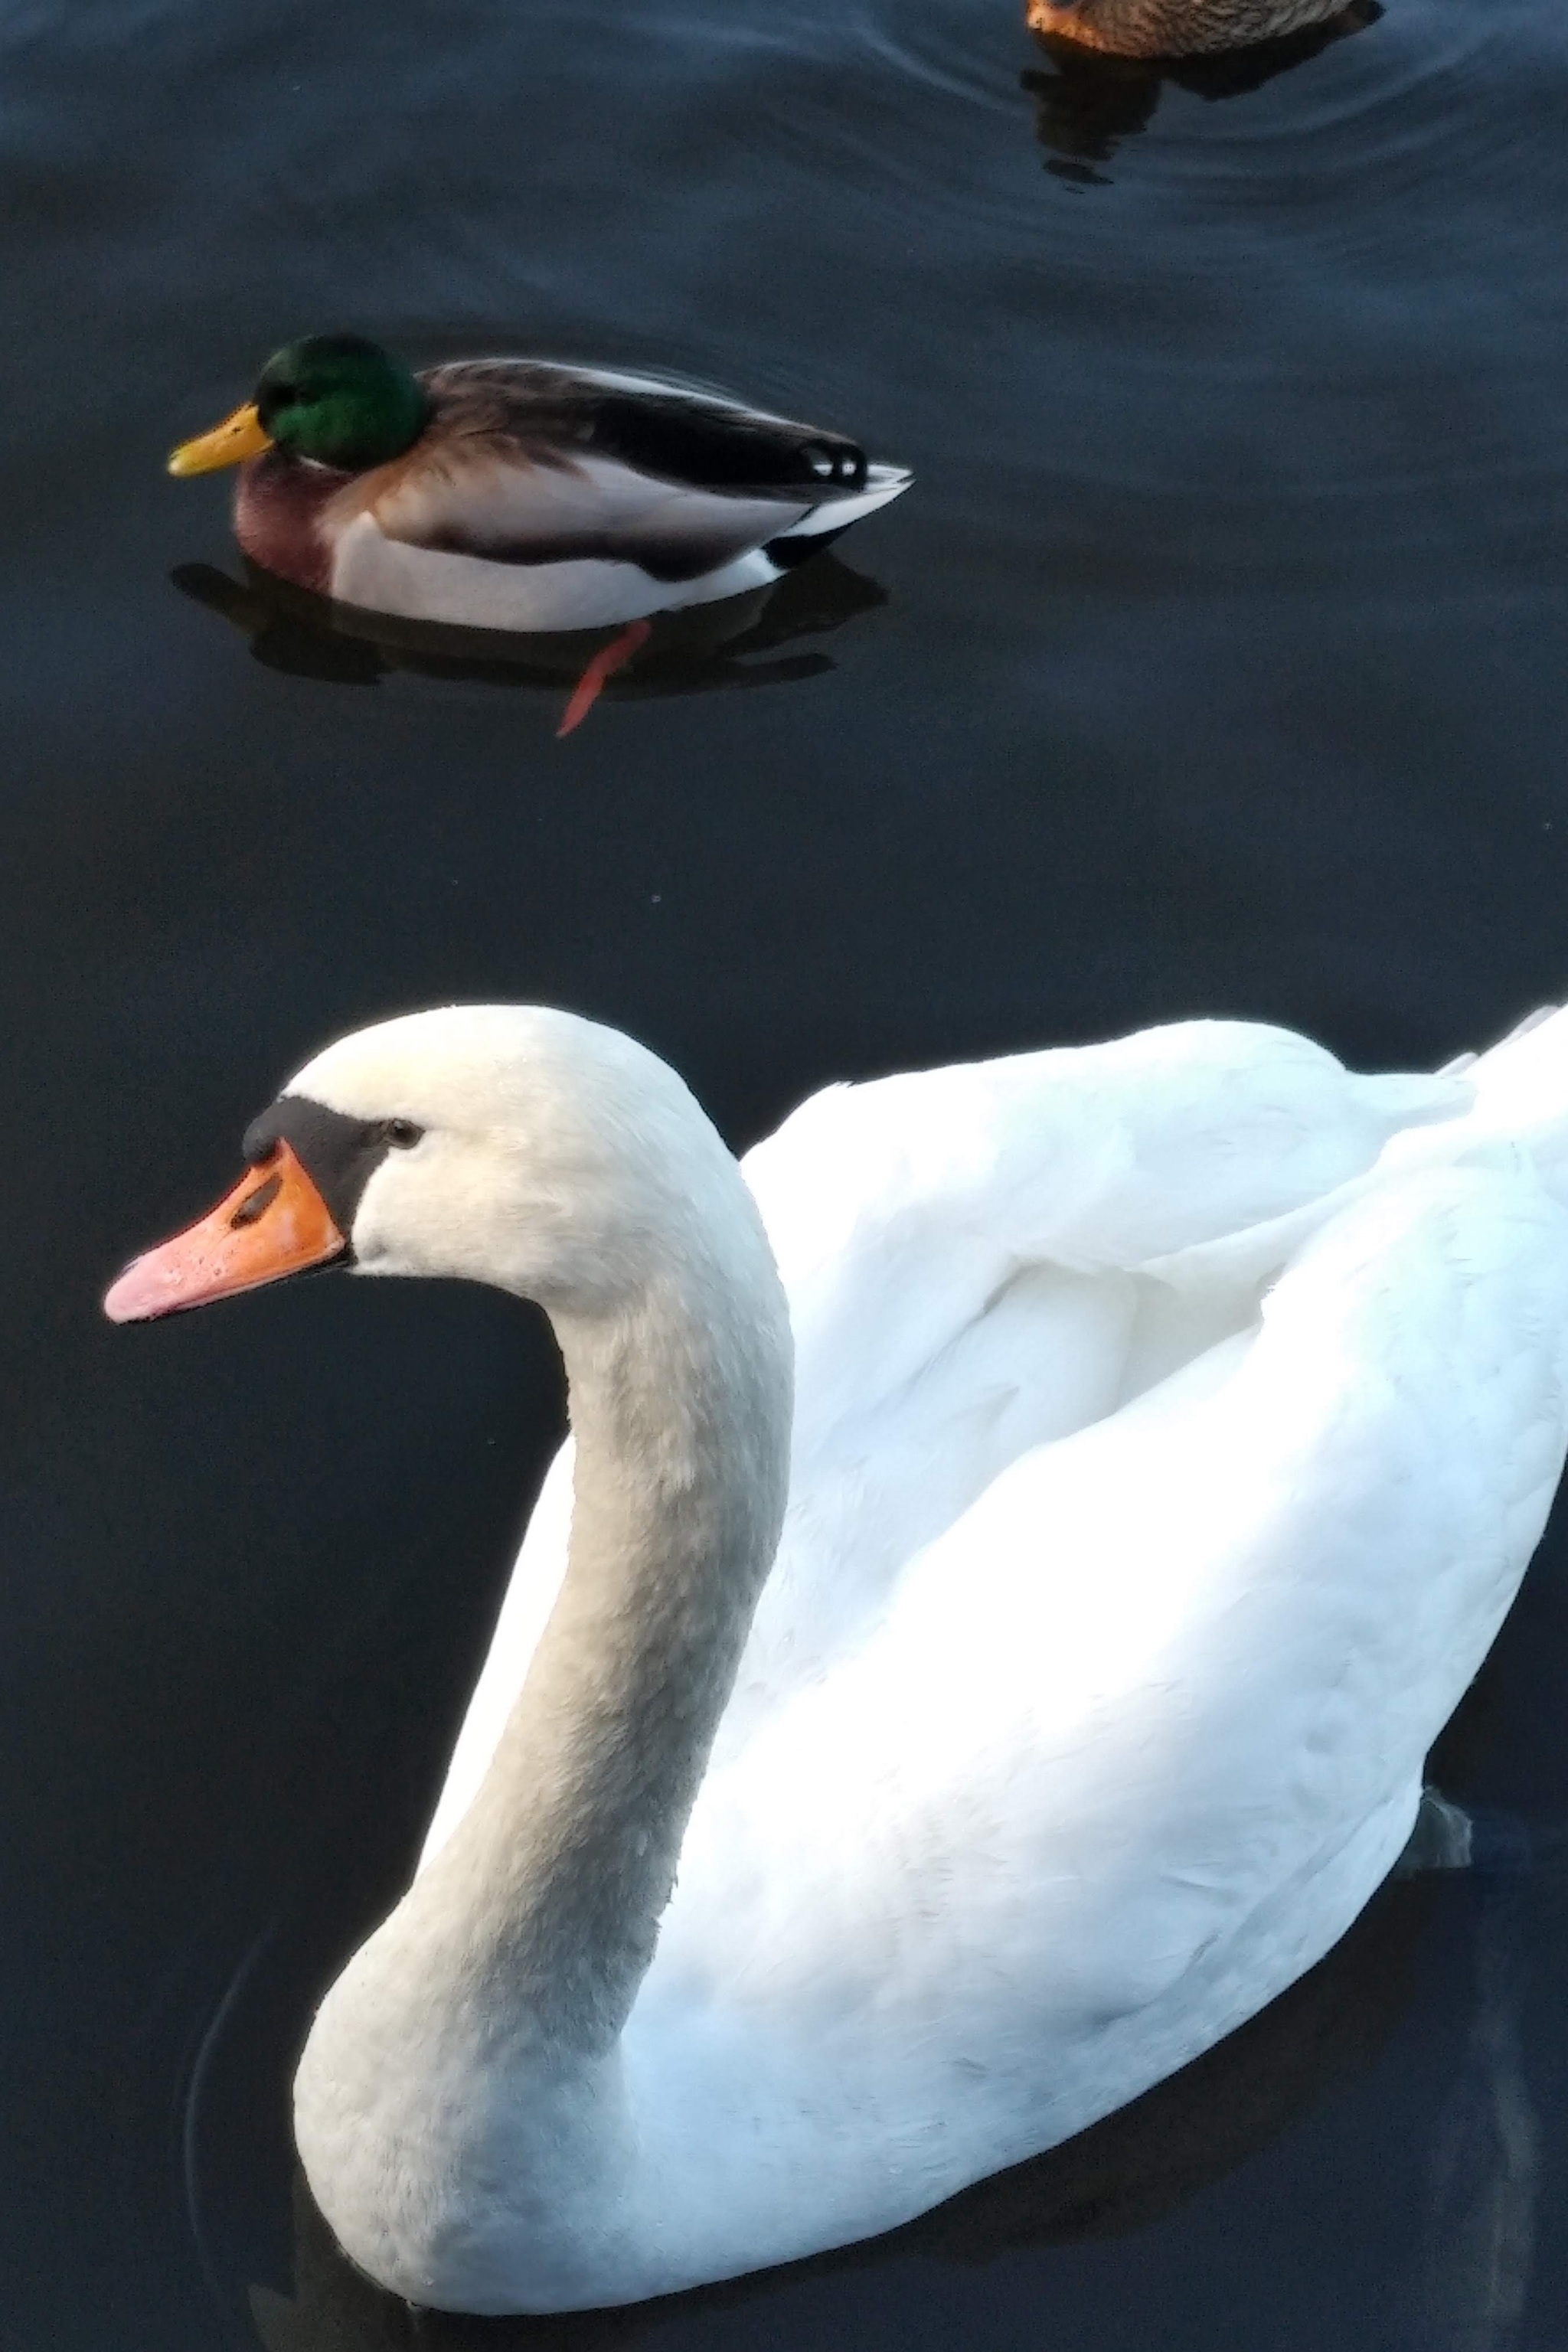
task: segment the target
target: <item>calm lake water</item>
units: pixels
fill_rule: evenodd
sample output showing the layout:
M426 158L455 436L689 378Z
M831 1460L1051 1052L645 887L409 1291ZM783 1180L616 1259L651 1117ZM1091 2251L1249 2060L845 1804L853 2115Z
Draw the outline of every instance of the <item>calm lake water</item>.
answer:
M97 1309L105 1277L230 1181L242 1127L325 1036L394 1010L457 997L551 1000L628 1026L678 1064L739 1147L823 1080L1215 1012L1286 1020L1373 1066L1439 1061L1568 988L1568 673L1564 604L1568 16L1546 0L1391 0L1343 39L1180 75L1055 58L1022 30L1020 0L355 0L245 11L142 0L12 1L0 24L0 243L5 299L4 1008L10 1074L0 2000L5 2064L0 2336L21 2352L382 2352L393 2347L1024 2352L1562 2352L1568 2303L1568 1874L1394 1887L1299 1993L1120 2125L879 2248L637 2314L527 2325L416 2319L346 2273L294 2189L286 2084L312 1999L406 1874L561 1403L543 1330L495 1296L321 1282L153 1331L111 1331ZM368 330L421 359L500 349L662 363L847 429L917 472L916 490L790 582L781 604L667 645L558 745L564 667L424 664L324 637L242 588L221 484L167 481L165 448L229 408L289 334ZM1559 1528L1436 1763L1449 1794L1550 1822L1568 1812L1568 1548Z

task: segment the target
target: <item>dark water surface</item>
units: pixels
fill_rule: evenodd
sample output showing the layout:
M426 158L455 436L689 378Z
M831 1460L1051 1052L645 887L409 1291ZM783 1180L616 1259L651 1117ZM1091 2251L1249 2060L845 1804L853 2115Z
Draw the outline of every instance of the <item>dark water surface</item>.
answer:
M243 1124L325 1036L396 1009L457 997L552 1000L628 1025L680 1066L738 1145L824 1079L1217 1011L1288 1020L1373 1065L1439 1060L1568 987L1564 609L1568 17L1548 0L1394 0L1350 36L1215 76L1053 59L1007 0L357 0L256 10L14 0L0 25L0 407L6 443L4 1010L11 1055L0 1972L5 2064L0 2337L25 2352L366 2352L383 2347L905 2347L1558 2352L1568 2332L1568 1894L1562 1878L1396 1887L1300 1992L1114 2131L882 2248L653 2312L528 2326L418 2321L349 2276L292 2200L286 2080L312 1998L406 1872L560 1404L542 1330L493 1296L323 1281L153 1331L110 1331L96 1305L106 1276L229 1181ZM791 582L789 603L669 646L558 746L562 664L492 673L338 644L241 591L220 486L166 481L166 446L224 413L289 333L363 328L426 358L503 348L665 363L848 429L917 471L917 490ZM1449 1793L1550 1819L1568 1811L1568 1561L1555 1536L1438 1761Z

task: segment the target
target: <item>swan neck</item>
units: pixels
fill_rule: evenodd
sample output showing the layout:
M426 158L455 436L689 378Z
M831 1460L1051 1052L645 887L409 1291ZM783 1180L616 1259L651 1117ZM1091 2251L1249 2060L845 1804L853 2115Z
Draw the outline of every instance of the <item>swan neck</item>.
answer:
M552 1316L566 1368L575 1449L574 1510L565 1579L485 1783L429 1876L462 1878L470 1948L503 1972L542 2047L557 2060L602 2056L616 2040L652 1956L685 1830L783 1523L791 1416L792 1354L782 1290L748 1194L743 1234L727 1265L698 1257L661 1267L631 1306L612 1315Z

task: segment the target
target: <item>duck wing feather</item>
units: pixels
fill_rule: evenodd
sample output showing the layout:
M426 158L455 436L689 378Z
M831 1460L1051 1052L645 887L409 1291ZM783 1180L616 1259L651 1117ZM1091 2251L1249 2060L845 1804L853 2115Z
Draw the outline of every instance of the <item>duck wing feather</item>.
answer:
M407 543L505 563L542 564L593 558L635 562L657 580L697 579L797 525L818 509L864 491L868 467L864 451L844 437L647 379L526 361L480 361L440 366L421 378L435 409L432 423L412 453L356 485L355 510L369 512L384 535Z

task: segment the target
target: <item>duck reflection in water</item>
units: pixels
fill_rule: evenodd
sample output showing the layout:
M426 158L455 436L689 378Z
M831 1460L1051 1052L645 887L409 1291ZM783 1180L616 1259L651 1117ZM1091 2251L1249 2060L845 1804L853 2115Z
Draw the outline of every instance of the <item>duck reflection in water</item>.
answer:
M206 562L182 563L170 574L174 586L247 635L254 658L277 670L336 684L370 687L398 669L447 680L567 693L592 669L595 653L617 643L613 631L516 635L411 621L343 605L288 584L247 561L243 581ZM825 650L780 651L802 639L825 635L889 601L879 583L823 551L769 585L735 597L656 616L636 654L600 681L605 698L628 699L783 685L823 676L837 666ZM558 732L567 732L586 712L579 693L563 706Z
M1134 57L1098 51L1058 33L1037 31L1035 38L1050 58L1051 70L1026 70L1020 80L1037 105L1037 135L1050 155L1045 168L1055 176L1079 186L1110 184L1110 174L1094 168L1113 159L1121 142L1148 129L1167 82L1211 102L1251 94L1272 79L1316 58L1326 48L1373 26L1384 12L1380 0L1354 0L1330 18L1289 34L1228 52L1160 58Z
M294 2191L291 2292L256 2283L241 2290L265 2352L623 2352L682 2319L705 2340L714 2323L772 2336L767 2303L805 2284L879 2270L895 2305L919 2295L928 2264L979 2266L1014 2252L1121 2235L1156 2221L1265 2147L1329 2090L1374 2063L1413 1996L1417 1948L1430 1913L1434 1882L1427 1871L1394 1876L1332 1953L1270 2005L1187 2067L1062 2147L981 2182L925 2216L881 2238L775 2270L640 2305L538 2317L484 2319L417 2309L377 2287L348 2263L299 2180ZM195 2120L199 2207L201 2145L232 2136L249 2098L255 2051L246 2056L246 2084L230 2081Z

